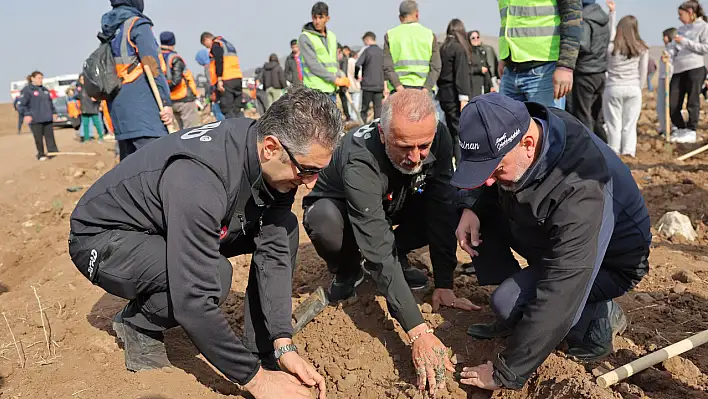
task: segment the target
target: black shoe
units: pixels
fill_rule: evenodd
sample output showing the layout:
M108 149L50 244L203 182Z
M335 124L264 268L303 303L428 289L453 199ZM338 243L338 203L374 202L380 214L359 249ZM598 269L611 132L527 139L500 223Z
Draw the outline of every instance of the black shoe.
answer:
M113 328L119 338L123 343L124 347L126 368L131 371L136 371L157 369L165 367L172 367L167 357L164 342L164 335L160 332L143 330L124 322L122 317L123 309L113 318Z
M474 324L467 329L467 334L473 337L478 339L485 340L499 338L504 338L509 336L513 333L513 329L506 326L498 322L492 323L486 323Z
M355 275L335 275L335 276L331 283L327 293L329 303L345 300L356 295L355 288L361 284L365 277L364 270L360 267Z
M464 274L468 275L472 275L476 273L476 270L473 264L473 262L468 262L470 263L466 263L461 266L462 272Z
M408 285L411 290L421 290L426 288L428 284L428 278L426 274L421 270L413 267L403 268L404 277Z
M610 301L609 310L609 316L596 319L592 321L589 325L582 342L572 345L568 350L568 354L582 361L595 361L603 358L614 352L613 342L615 336L623 334L629 324L623 311L614 301Z

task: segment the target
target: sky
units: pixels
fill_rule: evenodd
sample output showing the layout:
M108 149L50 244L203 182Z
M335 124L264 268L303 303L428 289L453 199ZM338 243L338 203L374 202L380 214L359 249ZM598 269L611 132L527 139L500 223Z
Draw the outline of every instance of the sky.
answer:
M243 70L263 65L271 52L283 56L289 53L289 40L297 38L304 24L310 20L310 11L314 0L145 0L145 13L155 24L153 29L156 37L164 30L174 31L177 41L176 50L183 55L189 66L196 73L202 70L193 58L200 48L199 37L204 30L223 36L237 47ZM99 30L101 15L110 10L110 0L75 0L71 1L49 0L3 0L3 10L0 14L0 48L5 55L0 63L0 80L6 89L5 95L0 94L0 102L10 101L9 87L10 81L21 80L33 70L41 70L46 77L71 73L79 73L84 60L99 44L96 34ZM386 31L398 24L398 0L328 0L331 19L328 27L335 32L340 43L359 47L364 32L371 30L379 36L381 45ZM485 36L496 36L499 28L497 0L419 0L421 23L438 33L444 32L450 19L459 18L465 23L467 30L477 29ZM640 34L649 45L661 44L661 32L667 27L680 25L677 16L677 8L682 0L616 0L618 17L633 14L639 20Z

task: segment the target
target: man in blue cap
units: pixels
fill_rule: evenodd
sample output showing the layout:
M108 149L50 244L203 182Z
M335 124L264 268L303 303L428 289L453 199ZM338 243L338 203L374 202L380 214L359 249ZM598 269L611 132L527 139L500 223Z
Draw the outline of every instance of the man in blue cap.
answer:
M165 31L160 34L161 51L161 55L166 66L166 76L170 90L170 95L173 105L173 112L180 128L181 129L196 127L201 124L201 119L198 112L196 101L198 94L196 83L192 73L187 67L185 61L175 50L176 39L174 33L169 31Z
M460 131L461 161L451 181L452 185L466 190L461 197L464 210L456 233L459 244L472 256L480 285L500 284L491 297L491 306L498 318L494 323L473 325L467 333L479 339L509 337L505 349L487 364L463 369L462 383L489 389L507 388L521 389L528 378L565 337L569 345L568 354L582 360L595 360L612 353L612 339L628 326L625 315L613 299L631 290L648 272L648 258L651 239L649 215L641 194L629 170L608 146L567 112L530 102L522 103L495 92L474 98L462 113ZM528 260L528 267L521 269L511 250Z

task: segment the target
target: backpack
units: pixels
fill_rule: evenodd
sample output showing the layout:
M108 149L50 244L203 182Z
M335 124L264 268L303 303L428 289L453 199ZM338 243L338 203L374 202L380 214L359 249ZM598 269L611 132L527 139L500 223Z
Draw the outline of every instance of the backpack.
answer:
M89 96L99 101L113 99L118 93L121 87L122 83L116 72L116 64L113 56L110 42L113 38L115 34L108 37L99 32L98 37L101 42L99 46L85 61L83 65L84 85L84 89Z

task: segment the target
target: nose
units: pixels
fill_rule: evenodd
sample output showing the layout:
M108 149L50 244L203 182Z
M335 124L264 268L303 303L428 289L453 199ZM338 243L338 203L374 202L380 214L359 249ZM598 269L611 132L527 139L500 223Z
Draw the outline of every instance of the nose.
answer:
M491 177L487 179L484 184L487 186L491 186L496 182L496 178L492 177Z
M421 161L421 151L417 147L408 152L408 159L410 163L417 164Z

